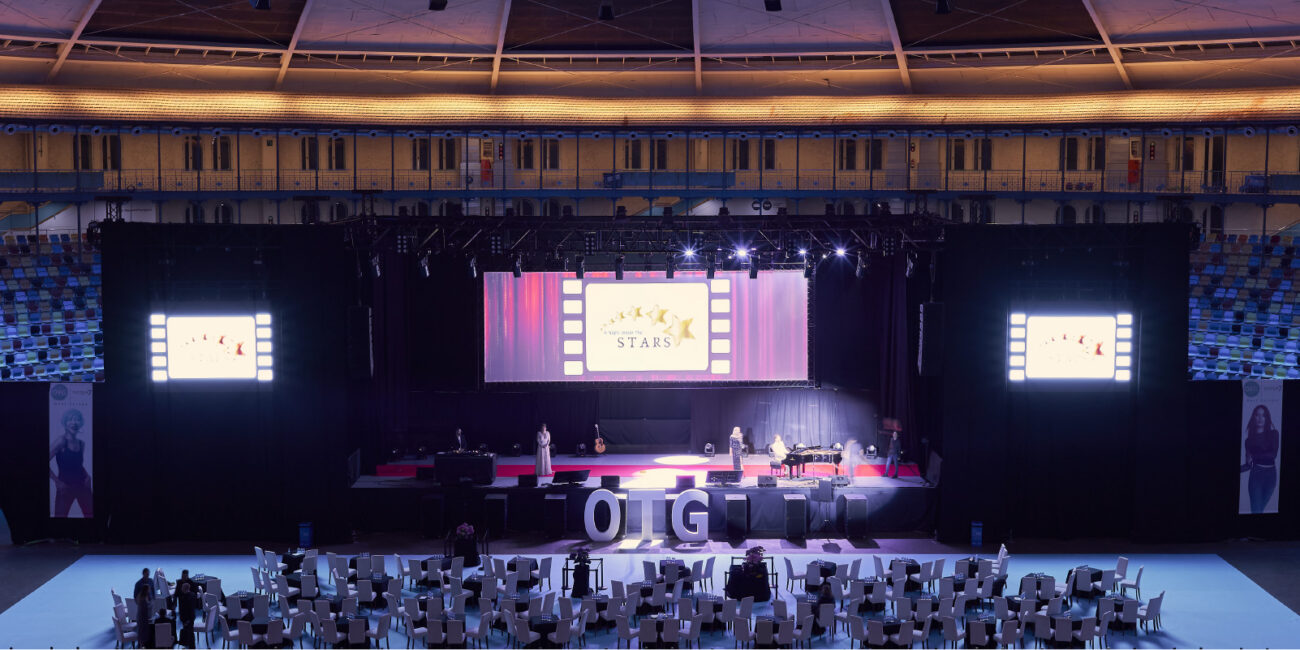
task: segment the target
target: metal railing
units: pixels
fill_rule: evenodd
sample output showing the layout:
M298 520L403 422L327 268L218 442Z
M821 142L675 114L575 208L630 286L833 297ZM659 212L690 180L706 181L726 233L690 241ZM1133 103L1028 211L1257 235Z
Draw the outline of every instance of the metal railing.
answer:
M507 191L594 191L727 190L779 196L783 192L872 192L940 191L963 193L985 192L1232 195L1300 195L1300 171L1175 171L1148 169L1066 170L967 170L919 169L840 170L819 169L733 170L714 169L640 170L576 169L527 170L474 168L442 170L401 170L379 169L347 170L211 170L141 169L81 171L58 169L0 169L0 198L7 194L63 194L79 192L305 192L502 190Z

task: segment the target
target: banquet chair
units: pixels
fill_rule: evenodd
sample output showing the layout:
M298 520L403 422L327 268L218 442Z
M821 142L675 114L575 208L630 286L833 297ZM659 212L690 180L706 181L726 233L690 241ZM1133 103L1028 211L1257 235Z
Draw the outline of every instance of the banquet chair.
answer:
M918 621L923 621L933 616L933 608L937 605L930 599L920 599L915 604L915 609L913 613L913 620Z
M241 602L238 596L232 594L227 596L226 612L225 613L226 617L238 620L244 617L248 612L241 607Z
M656 582L652 588L652 594L650 598L649 605L650 609L658 613L667 611L667 600L666 587L665 583L660 582Z
M1010 610L1006 597L997 597L993 599L995 618L1000 621L1016 620L1019 614Z
M967 621L967 647L985 647L989 642L989 632L987 624L974 620Z
M255 617L264 618L269 618L269 595L263 594L254 595L253 608L253 613Z
M444 584L450 581L451 577L459 578L463 578L464 572L464 556L457 556L452 559L451 567L442 573L442 583Z
M1139 619L1138 613L1140 606L1138 600L1125 600L1119 615L1119 622L1127 626L1129 625L1133 626L1135 636Z
M555 610L556 594L555 590L546 593L543 606L543 615L553 615Z
M333 647L337 647L341 643L347 640L347 636L339 632L337 628L337 623L332 619L321 620L320 629L317 633L317 641L322 644L326 644Z
M472 595L472 592L467 592L459 595L452 599L451 607L444 609L444 616L449 618L454 616L455 617L463 619L465 614L466 603Z
M695 590L697 582L701 582L704 569L704 560L696 560L692 566L690 575L687 581L686 590L693 593Z
M426 647L440 647L445 645L445 635L443 621L439 619L427 620L427 626L425 635L426 643ZM512 627L508 627L508 634L514 637L514 631Z
M135 622L130 622L130 621L125 604L118 604L114 606L114 618L122 623L121 625L124 630L129 631L136 629L137 625Z
M617 617L621 615L621 612L626 602L626 598L615 597L611 597L606 609L599 613L599 620L603 621L610 624L615 624ZM501 609L505 611L504 604Z
M977 565L977 578L985 578L994 576L993 564L992 560L984 559L980 559Z
M796 573L793 567L791 559L788 556L783 558L786 566L786 582L788 591L793 591L794 582L803 582L806 577L806 573L802 574Z
M887 577L882 561L878 555L873 555L873 559L875 568L875 574L877 578L882 579Z
M287 576L280 575L275 578L275 582L278 589L277 599L283 607L285 599L290 600L303 594L301 588L297 588L291 587L288 583Z
M657 578L657 569L655 563L650 560L642 560L643 574L643 580L648 581L655 581Z
M850 647L866 647L867 643L867 635L865 619L861 615L844 613L843 620L845 624L849 638Z
M769 648L774 646L775 638L774 620L770 618L763 618L756 621L754 627L754 641L755 647Z
M255 635L255 637L261 637L263 643L269 648L281 647L284 641L285 629L280 621L271 621L268 625L267 632L263 635Z
M315 600L320 594L318 583L318 577L313 574L306 574L301 577L301 582L300 597Z
M223 640L223 648L229 647L231 643L239 644L239 634L237 630L231 630L229 626L229 619L226 617L217 617L221 628L218 632Z
M910 646L914 641L914 636L915 622L911 620L901 621L899 632L889 635L890 642L897 646Z
M969 570L970 560L967 558L961 558L956 561L955 566L955 574L969 577Z
M951 617L943 617L941 620L943 628L943 638L946 648L947 642L952 642L954 647L957 647L958 642L963 641L966 637L965 633L959 629L955 618Z
M369 578L373 573L371 564L373 560L367 556L358 556L356 559L356 576L358 579L363 578Z
M239 644L246 648L251 648L256 645L265 642L265 634L254 634L251 621L241 620L237 622L237 631Z
M891 595L905 593L907 584L906 564L900 562L894 562L891 566Z
M699 644L700 640L700 636L704 623L704 615L699 615L689 621L686 629L679 637L679 644L684 641L687 648L691 648L693 644ZM780 639L778 634L778 643L785 645Z
M489 613L480 616L480 622L478 628L474 630L467 630L466 635L476 646L483 647L487 645L492 628L491 627L492 618L490 614L490 607L486 611Z
M1040 599L1050 599L1056 595L1056 582L1055 577L1049 575L1042 578L1037 587L1037 597Z
M834 577L839 579L842 584L848 584L849 580L849 563L838 563Z
M833 641L837 626L835 614L835 605L831 603L824 603L819 606L818 610L817 621L818 625L822 627L824 633L829 633Z
M1007 578L1009 569L1010 556L1005 556L999 563L994 573L995 577L1005 580Z
M1037 597L1037 579L1033 576L1026 575L1022 579L1019 594L1020 596L1031 597Z
M1109 647L1108 639L1109 627L1110 623L1114 620L1115 615L1113 611L1106 611L1101 615L1096 635L1096 645L1102 647Z
M679 605L682 601L682 593L684 586L684 581L679 580L673 583L671 592L666 594L666 600L670 610L677 611Z
M114 605L119 605L124 604L123 600L119 594L118 595L114 588L110 588L110 592L113 600Z
M357 596L357 588L348 582L344 576L336 571L333 573L336 595L342 596L346 598Z
M1138 612L1139 620L1145 630L1149 623L1155 629L1160 629L1160 611L1165 593L1163 590L1158 596L1150 600L1147 605L1139 607Z
M796 630L794 639L797 644L801 644L805 647L810 647L812 635L814 630L814 617L810 615L800 618L800 623Z
M1087 617L1082 620L1080 629L1072 632L1072 640L1082 645L1087 646L1092 643L1097 633L1097 618L1095 617Z
M933 561L929 561L921 563L919 572L917 575L917 580L923 585L928 585L933 577L934 565Z
M481 578L481 586L480 593L482 597L494 602L502 591L497 578L493 577Z
M944 570L944 566L946 562L946 558L941 557L935 561L934 567L932 571L932 581L940 579L943 577Z
M552 559L549 555L539 559L539 568L535 571L531 572L532 578L537 581L539 588L545 583L546 586L553 587L551 579L552 567Z
M264 590L265 584L262 578L263 571L256 567L250 567L250 571L252 576L253 588L253 593L262 593Z
M281 562L279 556L272 552L264 551L264 563L266 571L273 573L280 573L288 569L287 565Z
M555 631L551 632L547 634L547 640L556 647L563 648L567 647L571 640L573 634L572 619L566 618L560 618L557 622Z
M364 633L368 639L374 639L376 647L380 647L380 641L391 646L389 638L389 634L392 617L390 614L385 614L378 618L377 624L373 630L369 630ZM463 621L460 622L463 627Z
M158 623L154 625L154 637L153 648L165 648L169 649L177 645L176 640L173 634L173 628L171 623Z
M561 598L559 601L559 617L563 619L573 619L575 615L573 601L571 598Z
M913 618L912 607L912 600L905 596L892 599L896 617L900 620L908 620Z
M331 619L335 616L331 611L331 604L329 600L325 599L318 599L313 602L313 610L321 620Z
M1052 635L1050 618L1046 613L1037 612L1029 615L1028 621L1022 613L1022 625L1027 632L1028 625L1032 624L1034 636L1039 645L1043 645Z
M823 581L820 570L820 566L814 562L809 562L806 567L804 575L805 591L810 593L819 588Z
M624 582L617 580L612 580L611 582L612 596L616 598L626 598L626 587Z
M728 598L725 599L721 610L717 613L715 617L717 621L722 623L726 629L730 629L735 620L739 617L739 608L740 604L738 600Z
M1049 617L1061 615L1063 608L1063 597L1057 596L1048 601L1048 604L1040 608L1038 612L1047 614Z
M665 582L671 585L672 584L679 581L682 567L675 564L672 564L665 566L664 575Z
M713 578L715 567L716 556L710 556L706 562L704 572L704 580L708 583L706 588L711 591L714 587Z
M497 557L493 557L492 562L494 569L493 573L499 578L504 579L508 573L507 565L504 558Z
M1058 644L1069 644L1073 642L1072 619L1058 616L1053 618L1053 631L1052 640Z
M288 623L287 627L280 626L273 623L268 630L268 644L274 646L278 645L272 637L272 633L271 628L278 628L283 631L278 634L283 638L286 638L292 641L301 641L302 637L306 635L306 631L308 620L308 613L304 612L292 617Z
M122 620L115 617L112 620L116 637L116 647L120 648L124 648L129 644L135 644L139 641L137 632L124 630Z
M755 645L756 637L751 627L749 618L738 618L733 623L733 627L732 631L735 642L743 647L747 644Z
M1014 620L1010 620L1003 623L1001 631L994 635L993 639L998 644L1009 649L1023 641L1023 630L1020 626L1019 622Z
M986 603L991 605L994 596L995 578L991 577L982 578L979 582L977 593L982 609Z
M871 591L865 600L870 604L872 609L878 611L883 611L888 603L888 588L884 582L877 581L872 583L872 587Z
M427 627L416 627L414 623L414 618L410 616L405 617L407 646L408 648L412 648L417 640L423 640L425 648L429 646L428 635L429 631Z
M344 616L356 617L359 616L359 600L355 596L343 599L342 601L340 614Z
M1092 590L1097 591L1104 595L1114 591L1116 584L1115 570L1110 569L1102 570L1102 576L1100 580L1092 583Z
M1129 589L1133 589L1135 592L1135 596L1140 600L1141 596L1140 587L1141 578L1144 570L1144 566L1140 566L1134 580L1124 579L1120 581L1120 591L1121 595L1126 594Z
M304 576L309 575L315 576L317 572L319 557L315 550L309 550L304 558L303 563L301 568L301 572Z
M865 647L882 647L888 642L889 637L884 630L884 621L872 618L866 621L864 636Z
M1129 562L1129 558L1122 556L1118 556L1116 565L1115 576L1118 581L1127 578L1127 570Z
M1082 573L1078 571L1072 570L1068 574L1064 585L1054 586L1054 595L1069 601L1074 590L1074 586L1078 578Z
M387 575L387 560L385 555L371 555L371 573L383 574Z
M934 616L929 616L924 619L920 629L913 629L913 633L912 644L920 643L925 647L928 643L929 638L931 631L931 627L934 620Z
M850 568L848 572L848 583L860 580L862 575L860 574L862 561L860 557L853 560Z
M640 648L649 648L655 646L659 640L659 633L655 623L650 621L643 621L641 626L636 628L637 634L635 635Z
M361 644L368 646L366 625L362 624L361 619L354 619L348 626L347 640L350 647L357 647Z
M665 619L663 629L660 635L660 640L663 646L668 647L678 647L680 644L682 619L674 617Z
M630 649L631 642L639 637L640 633L640 628L634 628L630 627L627 616L620 615L615 618L617 637L617 642L620 647L622 642L627 642Z

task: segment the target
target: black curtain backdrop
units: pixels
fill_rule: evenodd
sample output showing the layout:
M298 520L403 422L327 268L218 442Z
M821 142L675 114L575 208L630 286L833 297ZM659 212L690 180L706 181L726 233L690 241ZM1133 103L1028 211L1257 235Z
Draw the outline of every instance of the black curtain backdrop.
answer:
M705 443L712 442L717 450L724 450L733 427L740 426L755 451L761 453L778 433L790 449L797 443L828 447L857 438L864 446L876 443L875 434L878 422L874 394L864 391L792 388L788 389L739 389L698 392L693 395L690 449L698 454Z

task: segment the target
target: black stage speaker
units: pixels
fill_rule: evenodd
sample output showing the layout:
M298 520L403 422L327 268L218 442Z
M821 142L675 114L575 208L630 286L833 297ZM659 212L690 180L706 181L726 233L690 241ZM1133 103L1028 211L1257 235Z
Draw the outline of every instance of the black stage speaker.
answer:
M757 477L757 487L776 487L777 483L777 477L770 475L761 475Z
M608 489L617 489L620 485L620 475L603 475L601 478L601 487Z
M371 379L373 375L372 330L371 308L367 306L356 305L348 307L346 316L347 330L347 341L346 345L349 377L353 379Z
M845 533L847 537L852 538L867 537L867 516L868 512L866 495L853 494L845 496Z
M552 486L575 485L582 485L589 478L590 470L573 470L559 471L555 472L552 481Z
M682 491L695 488L696 484L694 475L680 475L676 477L676 488L678 491Z
M535 474L530 474L526 475L518 475L518 483L519 487L537 487L538 483L538 476Z
M417 466L416 471L416 479L437 479L436 471L436 467L426 466Z
M943 347L942 342L944 317L942 303L930 302L920 304L919 325L918 360L918 373L922 376L939 376L942 372L942 363Z
M730 495L725 496L726 510L726 531L729 538L744 538L748 533L748 499L742 494Z
M563 494L548 494L543 501L544 532L550 537L555 538L563 536L567 525L567 506L567 496Z
M807 499L801 494L786 494L784 499L785 535L786 539L804 539L807 534Z

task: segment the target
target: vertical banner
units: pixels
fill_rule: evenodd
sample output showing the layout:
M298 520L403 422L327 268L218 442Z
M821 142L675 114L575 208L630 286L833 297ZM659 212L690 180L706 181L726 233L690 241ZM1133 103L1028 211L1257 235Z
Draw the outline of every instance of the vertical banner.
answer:
M1279 380L1244 380L1241 387L1243 396L1239 498L1239 514L1277 513L1280 460L1280 430L1282 423L1283 382Z
M92 421L93 383L52 383L49 392L49 434L50 516L57 518L93 518L93 494L92 485L93 468Z

